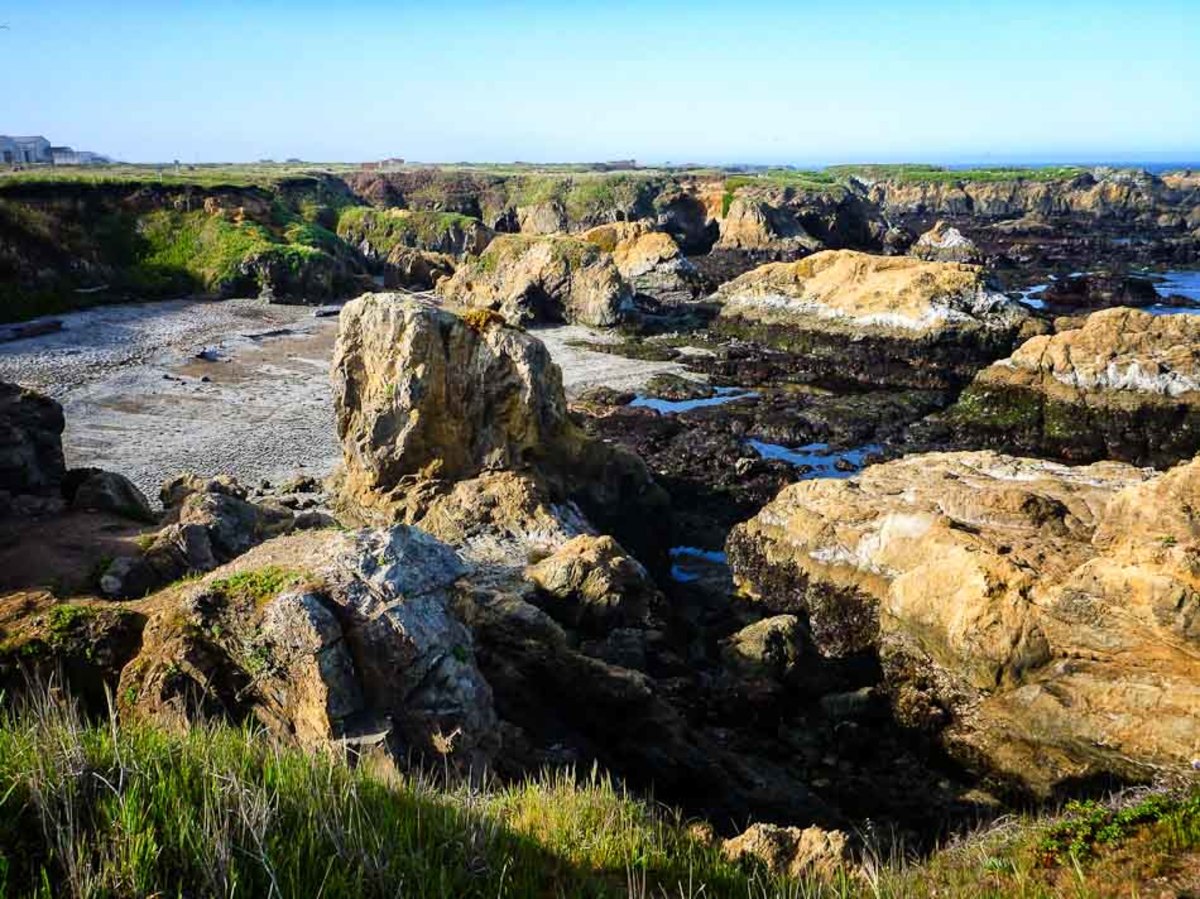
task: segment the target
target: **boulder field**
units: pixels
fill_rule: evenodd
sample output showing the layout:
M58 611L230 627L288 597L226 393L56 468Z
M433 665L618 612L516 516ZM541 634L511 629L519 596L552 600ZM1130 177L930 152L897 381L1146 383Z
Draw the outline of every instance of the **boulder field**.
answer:
M961 443L1085 462L1107 458L1163 467L1191 458L1200 448L1200 317L1184 314L1156 316L1143 311L1119 308L1092 313L1080 326L1055 334L1034 337L978 374L946 416Z
M714 326L720 333L774 347L792 354L792 365L805 380L923 388L939 388L964 384L978 368L1009 352L1021 337L1037 329L1027 310L989 287L981 268L964 264L928 262L906 257L885 257L845 250L820 252L793 263L769 263L724 284L714 297L723 306Z
M747 597L771 613L800 615L821 654L839 659L865 655L878 659L893 712L901 723L929 734L963 764L1006 785L1040 796L1104 775L1143 780L1188 768L1200 751L1200 581L1197 577L1200 530L1200 463L1191 462L1160 475L1113 461L1073 468L1054 463L978 452L917 455L870 467L851 481L813 481L790 486L752 519L734 529L726 546L736 582Z

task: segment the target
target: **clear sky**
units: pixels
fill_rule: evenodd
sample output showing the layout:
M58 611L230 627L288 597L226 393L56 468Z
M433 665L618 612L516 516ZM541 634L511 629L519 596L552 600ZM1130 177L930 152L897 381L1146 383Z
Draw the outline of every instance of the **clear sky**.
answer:
M1033 161L1165 160L1200 158L1200 0L1127 2L1062 0L837 2L593 0L586 2L417 2L213 0L198 2L0 1L0 133L31 133L132 161L230 161L262 158L357 161L392 156L429 161L551 161L635 158L646 162Z

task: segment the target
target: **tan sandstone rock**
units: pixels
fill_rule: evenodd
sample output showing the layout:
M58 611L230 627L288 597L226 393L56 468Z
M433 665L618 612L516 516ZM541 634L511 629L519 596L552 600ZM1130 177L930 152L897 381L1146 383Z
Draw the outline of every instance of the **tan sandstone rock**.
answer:
M495 310L514 324L550 321L564 321L602 327L614 326L632 306L632 292L610 255L591 242L563 235L532 237L525 235L503 235L496 238L480 256L468 260L439 289L449 302L462 306Z
M637 292L665 302L684 302L695 297L700 291L699 271L685 256L673 237L662 231L654 230L648 222L633 222L618 222L598 226L582 233L580 237L611 253L619 272Z
M840 830L828 830L815 826L804 828L759 823L752 825L736 837L724 841L721 849L727 858L736 861L748 857L761 861L772 875L799 878L815 875L826 878L832 877L850 861L848 836Z
M648 562L665 552L666 533L661 524L669 501L638 458L588 437L568 418L560 371L541 342L525 332L470 312L463 319L415 297L369 293L344 307L332 368L337 427L343 447L342 499L349 513L374 522L435 520L434 532L447 534L456 527L470 533L476 521L498 515L505 521L560 520L569 537L583 532L576 524L585 515ZM508 471L530 480L489 478L478 494L455 484ZM527 533L538 528L522 525L515 530ZM453 487L449 500L436 498Z
M1183 314L1157 316L1138 310L1119 308L1092 313L1080 326L1051 336L1035 336L1006 358L980 371L949 416L956 428L973 441L1004 450L1059 456L1075 461L1109 458L1162 467L1193 456L1200 448L1200 317Z
M750 521L736 527L727 546L736 581L745 593L771 610L805 615L820 651L833 657L865 651L878 653L895 713L902 722L935 733L948 750L967 765L1043 796L1073 779L1105 774L1145 779L1159 771L1187 767L1200 748L1200 493L1200 463L1191 463L1160 476L1113 461L1080 468L983 452L920 455L868 468L849 481L812 481L790 486Z
M735 197L720 221L720 235L715 247L722 249L759 251L763 250L801 252L808 252L822 248L821 242L808 234L800 223L787 210L751 197Z
M926 262L910 257L875 256L853 250L823 251L793 263L767 263L721 286L715 297L724 305L717 325L722 331L773 345L806 357L816 376L831 375L879 384L895 383L910 386L943 386L961 381L988 361L1009 352L1030 317L1028 311L987 286L983 269L963 264Z

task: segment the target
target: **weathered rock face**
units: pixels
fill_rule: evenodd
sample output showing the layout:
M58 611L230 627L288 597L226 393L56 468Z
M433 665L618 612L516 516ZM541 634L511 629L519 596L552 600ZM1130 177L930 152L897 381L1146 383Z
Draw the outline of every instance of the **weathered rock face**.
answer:
M852 380L870 384L921 387L943 387L963 382L985 363L1011 350L1023 326L1031 322L1027 310L987 287L982 269L968 265L924 262L913 258L876 256L852 251L824 251L794 263L772 263L760 267L722 286L715 297L724 304L716 326L723 332L790 351L811 379Z
M227 477L204 479L191 474L185 474L165 484L161 492L166 524L138 556L126 556L113 560L101 574L99 587L106 596L123 599L140 597L186 575L207 572L241 555L262 541L286 533L297 526L298 519L287 509L248 502L246 491L234 480Z
M831 877L842 871L851 857L848 836L840 830L828 831L816 826L805 828L780 826L760 823L751 826L738 836L723 842L722 850L726 857L735 861L748 857L759 860L772 875L797 878L812 877Z
M931 229L921 235L908 252L913 256L927 261L977 264L982 262L982 254L977 246L959 230L943 221L938 221Z
M49 495L57 492L65 471L61 442L64 420L61 406L56 401L18 385L0 382L0 491L15 494Z
M822 248L822 243L807 232L791 210L771 205L763 201L748 197L739 197L732 200L720 222L720 237L715 247L722 249L751 250L770 250L794 253L810 252Z
M396 486L403 478L425 473L452 481L470 478L485 470L519 469L528 466L536 456L551 453L569 429L559 371L540 342L521 331L482 319L478 327L429 303L396 295L366 295L344 307L333 366L338 433L345 451L348 489L356 494L379 493Z
M947 416L960 438L994 448L1085 461L1108 458L1161 467L1192 457L1200 448L1200 318L1188 314L1156 316L1141 311L1120 308L1092 313L1081 327L1027 341L1010 356L982 370Z
M964 764L1042 796L1075 779L1108 774L1135 779L1190 764L1200 740L1200 670L1196 560L1200 535L1200 463L1191 463L1159 476L1115 462L1077 468L983 452L921 455L871 467L851 481L812 481L788 487L756 517L733 530L727 548L736 580L748 596L772 610L804 616L818 649L827 656L878 655L895 714L902 722L933 734Z
M661 303L671 304L689 301L697 297L701 289L699 272L694 264L684 256L675 239L665 232L653 230L646 222L618 222L593 228L581 234L581 238L595 244L611 254L620 274L638 294L648 296Z
M399 287L414 290L429 290L435 288L440 280L452 276L456 267L454 259L449 255L421 250L403 246L397 246L388 254L384 267L384 284L388 287Z
M605 632L620 626L646 626L658 592L643 566L636 560L626 555L618 543L610 537L582 535L571 540L550 556L530 568L527 573L544 598L541 605L550 615L567 626L597 632Z
M448 301L462 306L495 310L513 324L550 321L565 321L601 327L614 326L632 306L632 292L610 255L591 242L565 236L531 237L505 234L493 241L481 256L466 261L451 279L438 288Z
M560 374L542 343L528 334L477 314L461 318L414 298L376 293L362 297L344 308L333 365L337 427L344 449L343 499L357 514L384 521L403 519L424 481L450 485L489 472L513 471L532 476L556 503L576 502L597 525L616 536L648 562L664 553L667 536L660 526L668 502L638 458L588 438L568 419Z
M283 538L261 547L195 585L164 598L146 625L141 652L122 674L120 695L137 710L162 720L187 722L199 715L258 720L275 732L309 746L341 741L354 745L384 745L398 761L447 759L464 769L486 763L499 745L491 691L474 662L472 637L450 610L464 567L452 549L418 530L398 526L382 531L320 532Z

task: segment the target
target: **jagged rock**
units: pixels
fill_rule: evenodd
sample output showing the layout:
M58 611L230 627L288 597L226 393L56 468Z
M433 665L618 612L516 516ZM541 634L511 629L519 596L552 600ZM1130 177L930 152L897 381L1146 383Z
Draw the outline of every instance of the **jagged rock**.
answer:
M847 834L839 830L825 830L815 825L804 829L759 823L752 825L739 835L723 842L722 851L727 858L736 861L748 857L761 861L772 875L800 878L814 875L828 879L840 872L851 859Z
M800 619L793 615L786 614L768 617L745 627L727 640L722 649L722 654L727 666L737 672L745 675L783 679L793 672L802 655L803 636Z
M811 378L872 384L938 388L962 383L984 364L1009 352L1031 319L1025 308L988 288L981 268L958 264L925 262L909 257L888 257L843 250L821 252L794 263L771 263L758 268L722 286L715 297L724 304L715 325L721 332L783 349L796 355L795 366Z
M646 624L652 606L657 598L657 591L643 566L625 553L612 537L581 535L562 546L552 555L529 568L527 575L547 599L541 605L553 618L570 627L602 632L621 626Z
M384 286L391 288L398 287L415 290L429 290L435 288L441 279L451 277L454 273L456 267L454 258L449 255L398 245L388 254L384 267Z
M983 255L975 243L965 236L956 228L939 219L932 228L921 235L909 250L910 255L926 261L976 264L983 261Z
M618 222L595 227L581 234L581 238L595 244L611 254L619 272L637 293L649 296L661 303L671 304L691 301L702 291L700 275L694 264L684 256L679 246L669 234L654 230L647 222Z
M449 481L465 480L486 470L522 469L536 456L551 454L569 430L560 372L542 343L519 330L493 323L477 326L418 299L375 293L348 304L343 311L333 366L337 429L343 444L346 467L346 488L365 500L425 471Z
M810 252L823 248L821 241L811 236L789 210L752 198L735 197L730 203L728 209L720 222L720 236L716 245L718 249L752 251L767 250L797 253Z
M128 479L121 475L93 468L71 470L67 474L63 484L64 495L74 510L109 512L136 521L153 522L158 519L144 494Z
M1094 310L1120 306L1131 307L1143 307L1160 302L1160 298L1151 279L1107 273L1088 273L1080 275L1073 275L1052 281L1038 296L1048 310L1055 311Z
M790 486L754 518L734 529L726 546L735 579L745 594L771 611L803 616L819 651L831 657L876 653L883 667L883 687L900 722L935 736L961 763L1042 797L1062 786L1101 774L1141 780L1189 764L1200 736L1200 662L1196 653L1200 616L1196 558L1200 548L1200 462L1183 465L1162 476L1111 461L1080 468L983 452L920 455L870 467L850 481L810 481Z
M1163 467L1194 456L1200 448L1200 318L1186 314L1155 316L1145 312L1120 308L1092 313L1081 326L1050 336L1038 336L1021 345L1013 354L981 371L946 417L961 439L1003 450L1061 457L1075 462L1108 458Z
M195 585L161 600L146 627L141 653L123 672L120 695L138 711L165 721L189 722L198 716L214 715L237 721L254 718L274 732L307 745L382 743L398 761L448 761L465 770L487 763L499 745L491 690L475 665L471 634L451 613L452 598L465 569L452 549L418 530L399 525L382 531L323 531L285 537L259 547Z
M666 537L659 525L669 503L638 458L587 437L568 419L559 370L540 341L522 331L471 315L461 318L412 297L372 294L348 304L344 310L333 365L337 428L343 447L342 501L348 512L374 521L417 520L412 505L426 496L421 483L436 482L444 487L490 472L511 471L533 477L551 505L574 503L601 529L610 532L647 562L664 555Z
M205 572L244 553L258 543L291 530L295 525L294 516L285 509L246 501L246 490L233 479L225 476L205 480L189 473L167 482L160 491L166 508L166 526L157 533L139 556L120 557L109 564L100 577L101 592L116 599L138 597L186 575Z
M611 256L591 242L561 235L538 237L504 235L496 238L480 256L465 261L453 277L440 285L439 290L449 302L462 306L495 310L513 324L554 321L563 321L601 327L614 326L632 307L632 291L621 275Z
M62 409L59 403L34 391L0 381L0 490L12 494L46 495L57 494L65 472L61 441L64 424Z
M481 253L494 236L492 230L476 219L465 215L446 212L389 207L380 209L354 209L351 214L341 216L337 225L338 236L353 246L370 261L377 264L386 259L389 264L399 249L411 249L436 257L444 255L454 257Z

